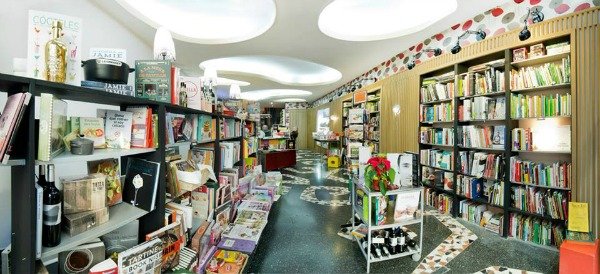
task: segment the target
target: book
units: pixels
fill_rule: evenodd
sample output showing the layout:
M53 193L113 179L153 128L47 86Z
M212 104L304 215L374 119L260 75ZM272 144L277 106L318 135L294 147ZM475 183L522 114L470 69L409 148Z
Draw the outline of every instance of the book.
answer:
M7 163L10 156L7 152L11 151L11 146L14 136L16 133L24 113L25 108L28 104L31 97L31 93L17 93L12 95L8 96L5 106L0 117L0 159L2 159L2 163Z
M114 260L110 258L107 259L92 266L89 270L89 274L118 274L118 267Z
M63 22L60 40L66 47L65 59L66 67L64 74L64 83L77 86L80 84L82 71L81 67L82 37L83 30L81 18L55 13L45 11L29 10L27 37L27 76L33 78L45 80L51 80L47 76L46 52L44 49L46 43L52 39L52 23L56 20Z
M138 97L157 101L171 103L171 91L172 79L171 75L172 63L168 60L136 60L135 65L135 96Z
M178 265L179 261L179 254L181 247L183 243L183 232L181 229L181 222L178 220L158 230L153 232L146 235L146 242L157 238L161 240L163 248L162 250L161 269L162 272L166 272L170 270L174 267Z
M92 81L81 81L81 86L84 87L115 94L130 96L134 97L135 95L133 88L133 86L125 84L120 84L108 83Z
M403 220L407 220L415 218L415 214L419 207L420 192L416 191L418 192L401 193L396 196L394 208L394 222L398 222Z
M40 101L40 111L39 132L38 154L37 158L41 161L48 161L65 151L66 146L62 139L67 133L67 103L64 101L59 99L52 94L42 93Z
M251 254L254 250L256 247L256 242L251 240L239 239L229 238L224 236L224 238L223 236L216 247L222 249L227 250L238 251L247 254Z
M131 106L126 108L126 111L133 113L132 114L131 145L131 147L142 148L151 147L152 144L148 141L153 139L152 134L151 126L152 112L151 108L144 106Z
M492 139L492 148L497 149L504 149L505 139L505 127L506 126L502 125L500 126L496 126L494 127L494 131Z
M364 120L365 110L361 108L354 108L349 110L348 120L350 124L362 124Z
M92 140L94 143L94 148L106 148L105 127L104 118L88 117L79 117L80 129L80 133L84 138Z
M205 270L207 274L225 273L236 274L241 273L248 260L248 255L237 251L233 251L218 249L207 264Z
M78 246L70 250L61 252L58 255L58 263L59 273L63 274L84 273L88 273L91 267L96 264L102 262L105 258L105 247L103 242L97 238L91 242Z
M185 85L187 98L187 107L200 110L202 109L202 103L204 99L202 92L202 85L200 77L193 77L179 76L179 85L177 85L178 91L181 87L181 83Z
M155 209L156 197L160 171L160 163L153 162L136 158L130 158L128 161L126 170L125 181L123 187L123 200L137 207L148 211L152 211Z
M41 258L42 246L42 238L43 216L43 187L36 183L34 184L36 191L36 257L37 259ZM6 272L1 272L4 273Z
M118 258L118 268L121 274L161 274L161 263L163 248L162 239L156 238L149 241L144 242L134 247L119 253Z
M138 243L139 224L139 220L134 220L119 228L101 236L100 239L104 242L106 250L106 257L117 259L118 253L122 252L137 245Z
M105 119L106 123L105 125L106 141L107 148L124 149L129 149L131 146L132 122L132 112L122 111L107 110Z
M112 206L122 202L122 184L121 180L119 163L119 159L115 158L106 159L91 161L87 161L88 174L99 173L103 173L106 177L106 182L105 186L106 190L106 206Z

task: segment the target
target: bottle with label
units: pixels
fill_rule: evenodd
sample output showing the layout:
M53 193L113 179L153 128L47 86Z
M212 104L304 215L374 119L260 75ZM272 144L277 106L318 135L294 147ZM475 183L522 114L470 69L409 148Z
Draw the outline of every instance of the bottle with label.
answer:
M66 60L67 48L66 44L60 41L61 34L63 26L61 20L55 20L52 24L52 39L47 42L45 46L45 58L46 80L56 82L63 83L66 81L67 69L67 64Z
M60 227L62 211L62 199L60 191L56 188L54 179L55 179L54 165L50 164L47 171L47 181L43 196L43 217L42 240L43 247L53 247L59 245L61 241L61 225Z
M45 188L47 184L46 177L46 166L44 165L39 165L38 168L39 168L38 179L37 183L40 187Z
M402 253L407 251L406 242L406 233L401 229L400 228L399 235L400 235L398 239L398 247L399 253Z
M187 101L188 103L187 95L187 91L186 84L182 82L180 85L179 96L179 105L185 107L187 107Z
M394 229L391 233L390 240L390 247L389 249L391 254L397 254L398 252L398 235Z

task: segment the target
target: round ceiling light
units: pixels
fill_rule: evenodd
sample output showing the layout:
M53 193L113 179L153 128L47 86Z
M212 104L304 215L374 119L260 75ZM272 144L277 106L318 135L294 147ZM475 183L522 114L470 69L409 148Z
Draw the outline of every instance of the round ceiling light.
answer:
M241 99L256 101L260 101L271 98L285 97L294 96L307 96L312 95L312 92L304 90L290 89L266 89L262 90L256 90L252 91L242 92L240 96Z
M184 0L180 1L166 0L115 0L130 13L154 28L163 26L170 30L175 38L183 41L204 44L218 44L233 43L248 40L263 34L273 25L276 15L276 6L273 0L247 0L243 1L235 0Z
M325 7L319 16L318 23L319 29L325 34L333 38L350 41L370 41L388 39L413 33L422 30L457 10L457 0L335 0Z
M252 75L260 77L283 84L290 85L306 86L321 85L333 83L341 79L342 75L339 71L330 67L320 64L289 57L280 56L258 55L249 55L247 56L240 56L221 58L208 60L200 63L200 68L215 68L219 73L226 72L236 74Z

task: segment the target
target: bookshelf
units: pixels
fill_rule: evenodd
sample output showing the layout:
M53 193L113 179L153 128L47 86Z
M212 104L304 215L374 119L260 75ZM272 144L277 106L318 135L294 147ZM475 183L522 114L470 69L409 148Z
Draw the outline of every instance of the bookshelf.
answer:
M422 74L420 78L419 132L420 170L419 180L425 187L425 203L443 212L478 224L482 216L490 217L486 229L494 231L500 235L521 241L529 239L531 244L538 245L555 250L564 237L566 208L574 182L571 159L571 134L573 109L570 60L573 53L568 46L563 46L566 50L520 60L514 60L513 48L496 52ZM545 46L570 42L569 35L542 42ZM522 234L523 227L540 235L552 235L544 239ZM544 200L545 207L535 203L536 197ZM483 190L472 193L476 186Z
M110 93L87 88L4 74L0 74L0 91L8 95L27 91L37 98L43 93L53 94L64 100L115 106L124 111L128 106L149 106L153 113L158 115L158 147L154 148L128 149L98 149L91 155L79 155L63 154L53 158L50 162L65 164L108 158L121 158L121 175L125 174L125 167L129 158L135 157L161 163L158 183L155 210L148 212L124 203L109 207L109 220L105 223L73 237L62 235L61 245L55 247L42 249L42 259L47 262L51 262L59 252L64 251L119 228L134 220L139 219L139 229L140 241L146 234L164 226L166 195L166 174L167 168L165 162L167 146L166 137L166 113L207 115L219 122L226 119L237 122L242 121L238 118L145 99ZM36 232L36 181L37 149L36 145L37 131L37 123L35 118L36 100L32 99L26 109L18 130L15 134L15 145L18 149L13 154L6 168L10 168L11 176L11 213L12 235L11 268L14 273L35 273L36 237L32 237ZM218 164L220 160L219 145L226 140L220 138L220 127L217 126L215 140L192 141L170 144L169 147L178 146L193 146L203 144L215 148L215 174L219 174ZM239 142L245 137L241 129L240 135L228 141Z
M365 104L366 114L366 119L365 124L366 130L365 145L366 145L372 148L372 153L376 154L380 151L379 146L380 148L381 116L380 110L381 108L381 89L375 89L367 92L367 100Z
M351 109L353 105L352 102L352 98L348 98L350 99L343 100L342 103L342 130L343 134L341 142L341 147L343 148L347 148L342 150L342 159L343 163L341 164L345 164L350 162L350 159L346 156L350 153L344 153L344 151L347 151L349 141L350 141L348 134L349 122L349 109Z

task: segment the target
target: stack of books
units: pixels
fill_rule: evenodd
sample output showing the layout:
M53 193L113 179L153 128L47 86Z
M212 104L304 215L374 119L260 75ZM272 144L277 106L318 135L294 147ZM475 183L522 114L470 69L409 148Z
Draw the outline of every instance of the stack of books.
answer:
M571 163L561 162L556 162L551 164L547 164L524 160L522 160L518 157L514 156L510 158L510 181L520 183L533 185L566 188L571 188L571 172L572 167Z
M102 91L118 94L123 95L131 96L135 96L134 92L133 87L132 85L122 84L116 84L93 81L83 80L85 81L81 81L81 86L84 87Z
M444 84L433 82L435 83L429 83L423 80L423 85L421 88L421 99L423 103L430 102L434 102L442 100L451 99L454 97L454 84L455 83L451 82Z

